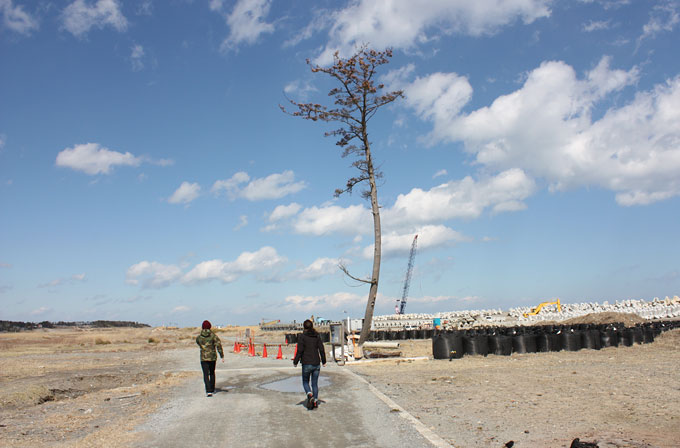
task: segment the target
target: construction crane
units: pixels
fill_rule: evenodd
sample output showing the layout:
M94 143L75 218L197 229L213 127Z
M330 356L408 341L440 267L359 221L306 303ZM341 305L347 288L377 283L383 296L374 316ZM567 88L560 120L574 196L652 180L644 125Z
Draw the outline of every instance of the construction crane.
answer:
M418 235L416 234L413 240L410 252L407 270L403 287L402 297L401 300L397 300L397 305L395 306L395 310L396 314L404 314L411 279L415 255L417 245L417 241Z

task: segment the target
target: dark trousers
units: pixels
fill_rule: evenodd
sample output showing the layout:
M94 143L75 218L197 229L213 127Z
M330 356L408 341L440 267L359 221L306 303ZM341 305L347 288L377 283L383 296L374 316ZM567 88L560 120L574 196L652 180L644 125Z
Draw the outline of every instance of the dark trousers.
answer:
M205 387L206 393L214 393L215 389L215 373L216 361L201 361L201 368L202 368Z

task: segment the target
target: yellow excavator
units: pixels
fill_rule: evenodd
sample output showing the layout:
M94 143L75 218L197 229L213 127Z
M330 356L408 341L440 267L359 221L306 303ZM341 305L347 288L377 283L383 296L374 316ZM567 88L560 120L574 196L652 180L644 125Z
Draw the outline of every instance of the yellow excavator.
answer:
M272 320L267 322L266 323L264 318L263 318L260 324L260 328L261 327L267 326L275 324L280 323L280 320Z
M561 305L560 300L561 299L557 298L553 301L549 301L540 303L537 307L533 308L530 312L524 313L523 314L524 317L527 317L531 315L537 315L541 310L543 308L550 305L556 305L557 307L558 312L561 312Z

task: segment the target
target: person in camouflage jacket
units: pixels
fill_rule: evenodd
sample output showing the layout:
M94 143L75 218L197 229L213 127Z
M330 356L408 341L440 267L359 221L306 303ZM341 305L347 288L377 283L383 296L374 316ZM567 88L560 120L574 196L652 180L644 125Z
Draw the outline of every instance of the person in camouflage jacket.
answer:
M215 391L215 369L218 351L223 363L224 361L224 355L221 342L219 338L215 333L211 331L211 323L205 319L202 325L202 330L199 336L197 336L196 341L200 348L201 367L203 372L205 388L207 396L211 397Z

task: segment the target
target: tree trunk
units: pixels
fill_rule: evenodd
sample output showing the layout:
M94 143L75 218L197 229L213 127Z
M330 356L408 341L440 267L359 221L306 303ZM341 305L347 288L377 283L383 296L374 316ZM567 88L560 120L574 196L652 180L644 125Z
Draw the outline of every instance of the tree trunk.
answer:
M369 143L365 135L364 143L366 150L367 167L368 171L370 188L370 195L374 225L374 248L373 265L370 288L365 313L363 325L358 344L361 349L366 341L371 330L373 315L378 288L381 258L381 229L379 207L377 195L377 191Z

